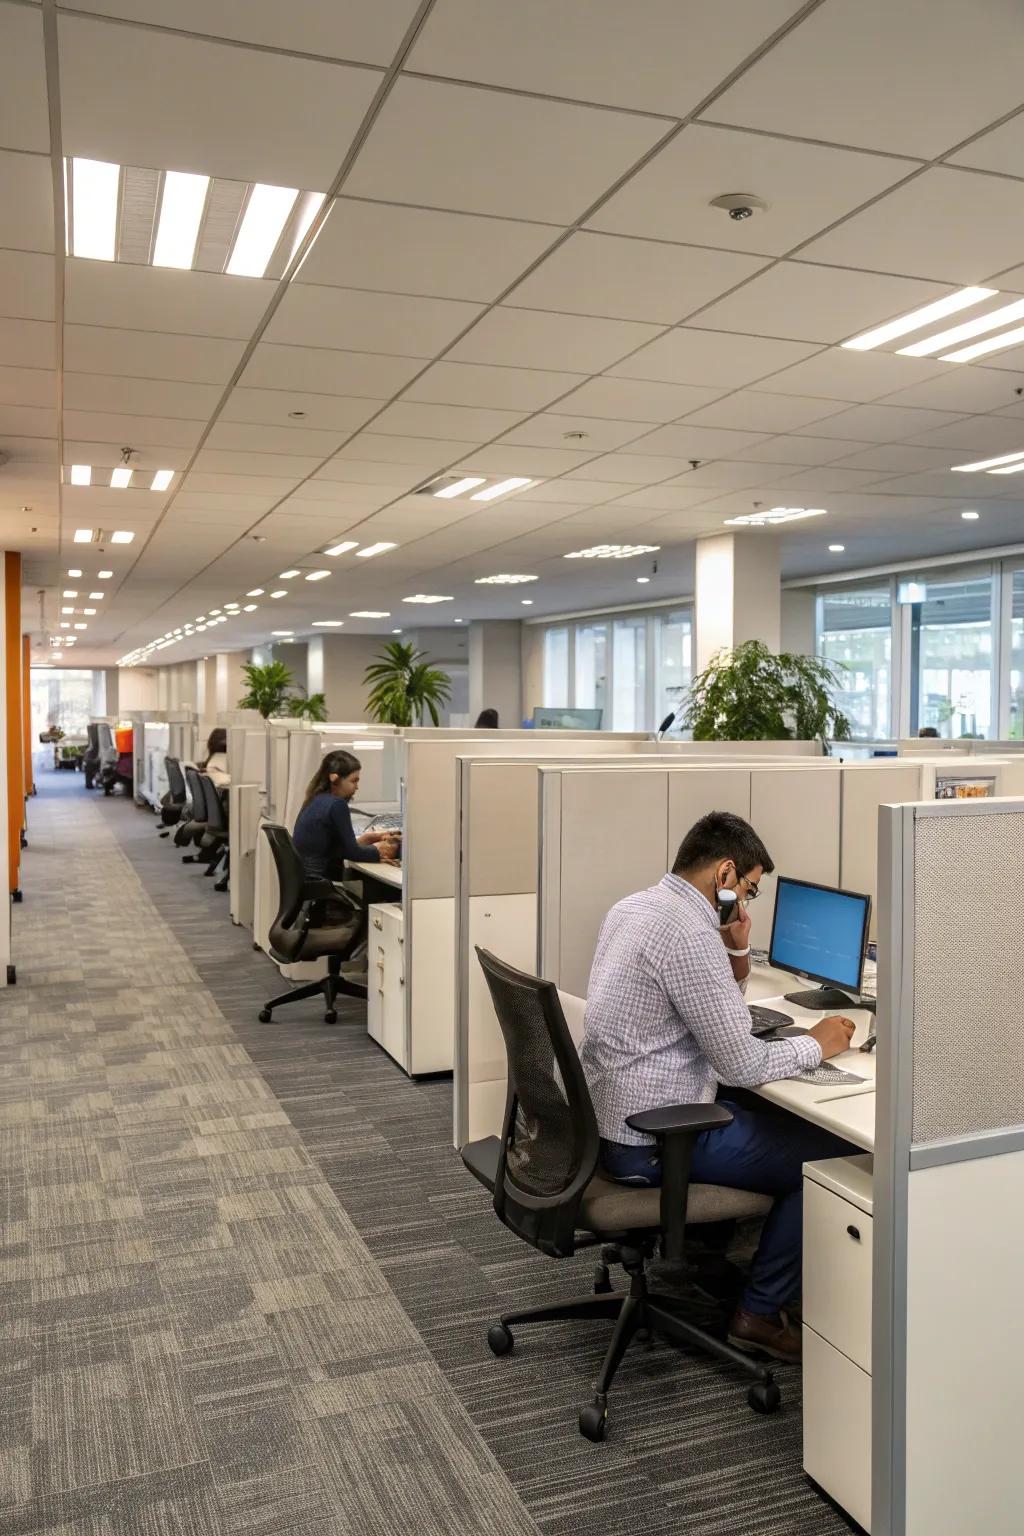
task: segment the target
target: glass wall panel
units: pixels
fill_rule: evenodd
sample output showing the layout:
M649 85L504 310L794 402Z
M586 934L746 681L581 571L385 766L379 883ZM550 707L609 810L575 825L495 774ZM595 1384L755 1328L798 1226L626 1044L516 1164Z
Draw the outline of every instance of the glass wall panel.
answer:
M544 632L543 706L555 708L569 708L569 632L567 628L551 628Z
M945 738L990 737L995 734L992 709L993 677L992 617L991 612L992 584L990 575L976 578L936 580L924 578L924 600L911 604L911 733L930 726Z
M607 707L608 625L603 622L577 625L575 641L575 697L573 702L576 707L598 709L605 711L602 721L604 728L608 726Z
M654 664L654 708L648 723L652 729L657 729L665 718L679 706L692 679L692 614L690 610L677 610L655 617Z
M616 619L613 626L613 697L611 726L612 730L631 731L648 729L646 692L647 652L647 619L643 616Z
M1009 736L1014 739L1024 739L1024 569L1013 572L1012 583L1011 633L1011 645L1009 661Z
M890 588L888 582L875 588L845 590L821 593L818 602L818 655L836 666L842 680L836 702L849 718L854 739L875 740L890 738L895 729L891 716L892 654L892 614Z

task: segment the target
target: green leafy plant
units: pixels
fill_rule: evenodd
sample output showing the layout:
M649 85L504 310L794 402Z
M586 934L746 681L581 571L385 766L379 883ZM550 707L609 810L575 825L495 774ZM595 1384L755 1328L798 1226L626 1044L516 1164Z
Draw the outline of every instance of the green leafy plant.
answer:
M820 740L827 752L829 739L849 740L850 720L834 703L834 694L841 682L838 668L818 657L786 653L774 654L762 641L750 640L731 651L719 650L704 671L693 679L681 725L692 732L694 740Z
M366 669L364 681L372 685L367 704L368 713L376 722L405 726L423 722L424 715L428 713L433 724L438 726L440 718L439 710L448 702L451 692L451 681L448 674L427 664L424 659L427 653L418 650L411 644L395 641L387 644L379 658Z
M285 705L287 715L293 718L305 718L314 723L326 722L328 715L324 692L319 692L311 695L301 693L288 698Z
M248 691L238 702L238 708L256 710L265 718L281 715L285 710L289 697L289 690L294 687L294 678L288 667L281 661L272 661L265 664L246 663L242 668Z

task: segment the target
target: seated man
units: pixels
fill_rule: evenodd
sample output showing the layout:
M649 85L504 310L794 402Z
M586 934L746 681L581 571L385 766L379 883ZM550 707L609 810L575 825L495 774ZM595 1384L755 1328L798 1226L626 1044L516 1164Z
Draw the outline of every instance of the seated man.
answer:
M847 1049L855 1026L839 1016L824 1018L802 1038L755 1039L741 990L749 970L749 917L744 906L757 896L758 881L775 866L753 828L734 813L714 812L698 821L681 844L671 873L656 886L618 902L603 923L589 982L581 1058L598 1119L605 1172L617 1181L660 1184L661 1171L655 1142L626 1125L626 1116L659 1106L714 1102L720 1085L750 1088L795 1074ZM753 1112L729 1101L727 1093L721 1100L735 1117L729 1126L700 1134L694 1144L691 1179L775 1196L753 1264L751 1280L729 1324L730 1342L787 1361L800 1358L800 1335L783 1310L800 1289L802 1239L802 1164L858 1150L829 1133L791 1115ZM736 892L738 915L728 927L720 928L717 905L720 890Z

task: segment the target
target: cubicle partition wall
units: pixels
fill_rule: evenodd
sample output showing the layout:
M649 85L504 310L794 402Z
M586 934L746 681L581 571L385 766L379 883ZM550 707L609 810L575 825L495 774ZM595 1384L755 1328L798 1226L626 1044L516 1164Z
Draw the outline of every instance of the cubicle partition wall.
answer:
M133 748L134 796L137 802L158 809L168 788L165 760L168 755L187 762L195 761L197 717L191 710L171 710L162 712L138 713L132 721Z
M1024 1402L1024 1346L1017 1320L1024 1287L1024 1248L1018 1215L1024 1204L1024 1039L1020 1027L1020 955L1024 947L1024 917L1016 897L1024 851L1024 798L939 801L886 807L881 815L879 849L880 943L874 1201L871 1414L873 1536L959 1536L982 1529L991 1536L1018 1536L1024 1522L1019 1466L1020 1423Z

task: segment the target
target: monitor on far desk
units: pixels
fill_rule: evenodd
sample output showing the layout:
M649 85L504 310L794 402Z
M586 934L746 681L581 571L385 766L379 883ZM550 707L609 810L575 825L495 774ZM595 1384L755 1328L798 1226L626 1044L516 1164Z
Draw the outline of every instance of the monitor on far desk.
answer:
M862 987L871 902L868 896L782 876L778 877L769 956L769 965L821 984L814 991L786 993L786 1001L811 1010L833 1009L854 1006L874 1009L874 999L863 997Z

